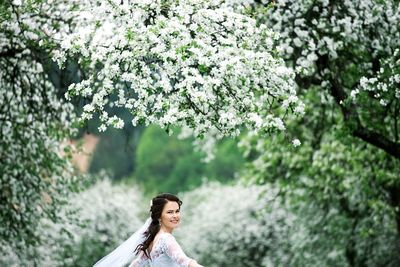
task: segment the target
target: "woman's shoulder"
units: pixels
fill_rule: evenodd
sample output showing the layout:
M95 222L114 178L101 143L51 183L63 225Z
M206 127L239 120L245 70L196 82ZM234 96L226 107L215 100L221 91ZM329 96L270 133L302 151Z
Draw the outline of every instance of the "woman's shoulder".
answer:
M176 240L174 236L171 233L165 232L161 233L160 234L159 239L161 243L166 244L168 244L172 242L176 242Z
M166 232L162 232L162 234L161 232L159 238L168 239L175 239L175 237L170 233Z

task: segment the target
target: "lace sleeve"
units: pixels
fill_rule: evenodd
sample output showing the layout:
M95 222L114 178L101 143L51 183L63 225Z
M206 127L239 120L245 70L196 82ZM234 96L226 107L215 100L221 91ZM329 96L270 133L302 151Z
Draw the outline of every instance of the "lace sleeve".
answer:
M128 266L131 267L142 267L146 266L146 264L148 260L147 256L145 255L143 251L141 252L140 252L139 256Z
M192 259L186 256L186 255L181 248L174 237L170 234L166 234L164 238L165 245L163 247L165 253L175 262L179 265L184 267L188 267L190 262Z

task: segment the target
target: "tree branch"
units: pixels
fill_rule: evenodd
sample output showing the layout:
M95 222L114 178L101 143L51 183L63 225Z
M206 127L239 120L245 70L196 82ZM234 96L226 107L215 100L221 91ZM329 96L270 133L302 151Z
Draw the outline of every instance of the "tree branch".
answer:
M370 129L364 126L361 121L359 115L357 111L357 107L353 104L345 105L343 103L348 97L342 86L337 78L335 78L339 75L334 74L330 76L329 80L331 84L331 94L334 98L336 103L340 106L342 114L343 114L345 123L351 130L352 135L361 139L366 142L375 146L383 150L390 155L400 160L400 143L391 140L384 135L376 131ZM330 66L328 56L324 54L317 63L323 65L322 69L328 68L332 70Z
M301 77L300 75L296 75L295 80L297 84L298 84L300 88L308 89L311 85L320 85L322 81L322 80L315 77L316 76Z
M20 49L7 49L9 50L0 51L0 57L13 57L17 54L22 52L24 50Z

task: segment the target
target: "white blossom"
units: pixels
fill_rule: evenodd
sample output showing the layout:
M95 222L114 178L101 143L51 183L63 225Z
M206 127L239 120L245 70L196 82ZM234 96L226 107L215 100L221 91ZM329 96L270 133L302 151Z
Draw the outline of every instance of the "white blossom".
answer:
M298 139L293 139L292 142L293 146L296 147L300 146L301 144L300 140Z

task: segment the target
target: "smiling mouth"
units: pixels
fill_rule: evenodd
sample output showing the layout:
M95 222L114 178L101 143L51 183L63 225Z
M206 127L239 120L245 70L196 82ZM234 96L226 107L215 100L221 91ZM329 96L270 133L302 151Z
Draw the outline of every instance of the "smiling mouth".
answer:
M179 223L179 221L170 221L173 223Z

